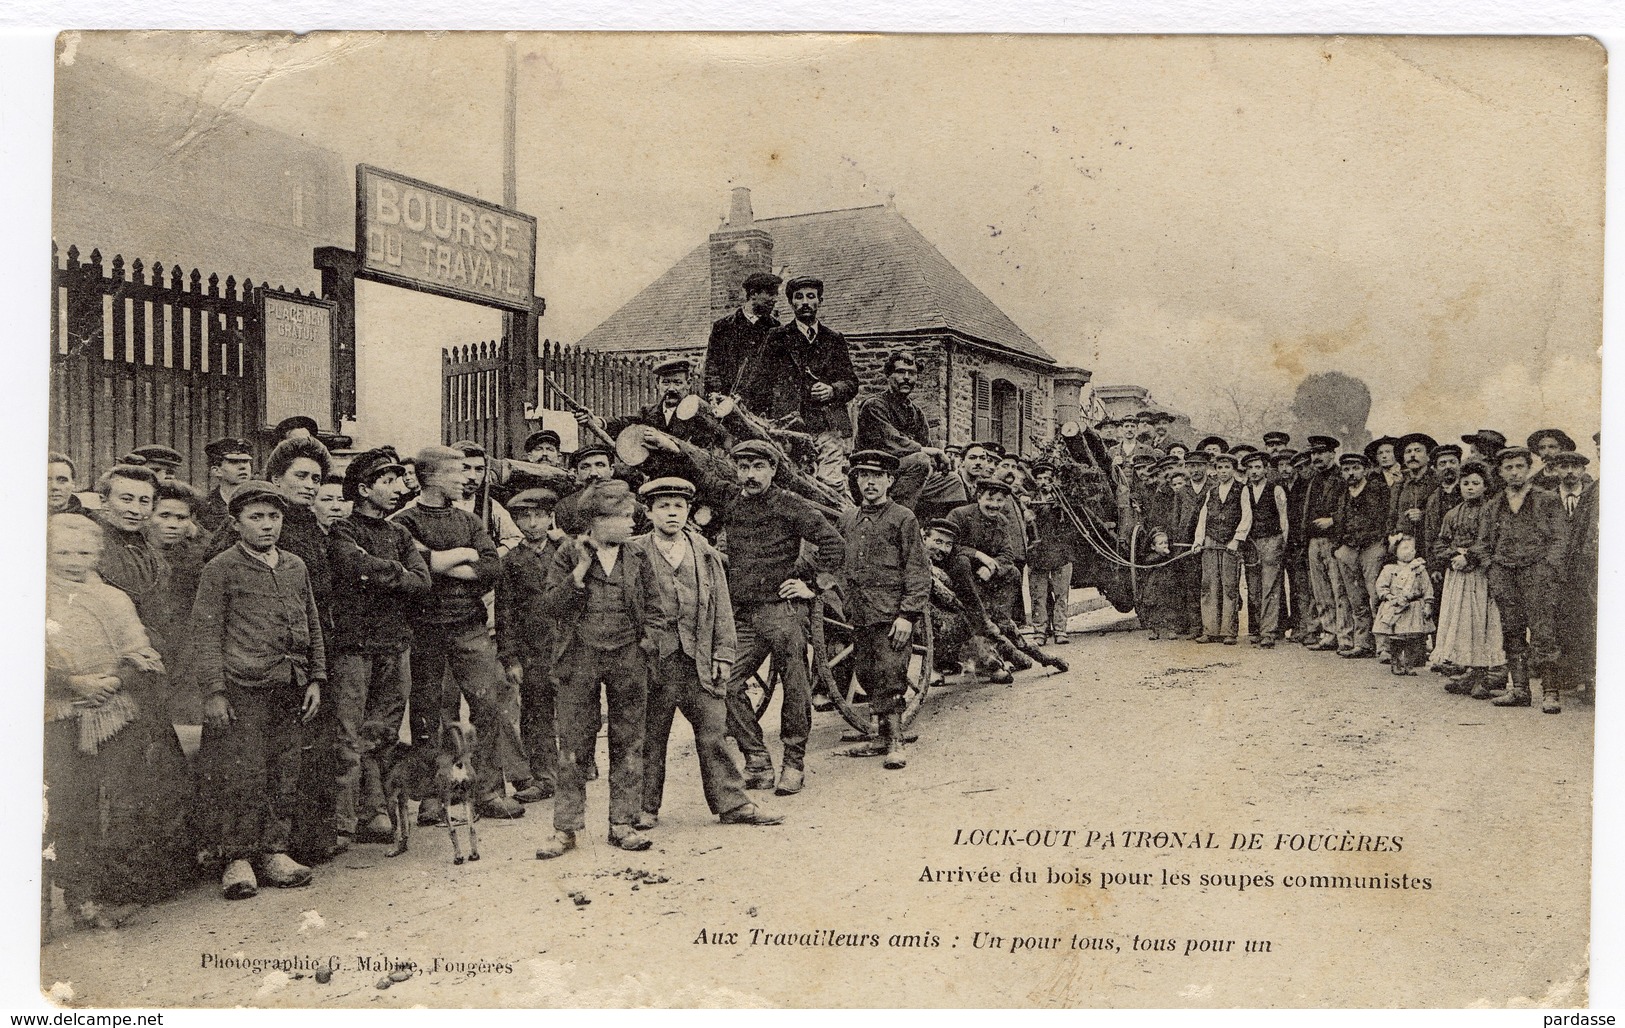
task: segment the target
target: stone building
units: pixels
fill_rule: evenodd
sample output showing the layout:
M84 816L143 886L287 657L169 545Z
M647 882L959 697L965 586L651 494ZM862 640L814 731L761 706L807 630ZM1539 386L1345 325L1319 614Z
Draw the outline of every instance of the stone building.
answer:
M1029 453L1048 441L1068 410L1074 417L1089 371L1059 366L1051 354L1010 319L889 204L758 219L753 216L749 189L735 188L727 221L671 268L579 341L583 348L663 359L678 355L701 361L711 324L742 303L741 281L754 271L771 271L785 278L805 274L819 276L826 284L821 320L847 337L860 381L860 395L885 388L881 367L891 349L909 348L921 364L915 400L925 410L939 439L953 444L988 438ZM782 297L778 314L782 322L789 317Z

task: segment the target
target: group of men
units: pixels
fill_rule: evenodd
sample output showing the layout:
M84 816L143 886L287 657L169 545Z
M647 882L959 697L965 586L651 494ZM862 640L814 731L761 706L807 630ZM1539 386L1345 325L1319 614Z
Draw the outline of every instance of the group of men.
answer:
M806 470L839 483L853 501L835 510L784 487L786 451L765 438L725 439L729 481L683 460L628 469L601 438L562 456L558 433L542 429L524 442L532 474L513 474L469 440L404 457L387 445L351 455L341 471L309 417L285 420L263 465L246 439L209 442L206 489L178 481L183 455L165 445L140 446L103 474L83 503L72 458L51 454L47 479L52 513L85 513L103 529L99 577L128 594L168 673L173 721L204 726L196 763L203 854L218 861L227 898L310 881L310 866L360 844L395 840L389 793L408 789L421 824L448 821L431 781L445 727L468 715L479 817L519 819L528 804L553 799L552 831L536 850L542 860L565 855L585 826L586 783L597 777L596 739L608 711L609 842L628 851L648 848L662 808L668 736L677 710L693 727L706 804L724 824L773 825L783 820L751 799L752 789L792 796L803 791L814 693L808 658L813 601L822 595L851 631L852 667L875 719L869 740L849 752L907 766L902 720L911 659L928 618L959 619L961 639L990 642L979 662L990 675L1009 675L993 644L1046 658L1014 628L1028 518L1006 516L1014 475L999 476L990 446L969 447L961 465L929 440L925 415L909 398L919 366L906 352L889 356L886 389L859 403L854 445L846 405L857 389L842 337L816 323L822 283L796 279L786 291L797 319L752 343L719 321L707 381L729 381L771 413L792 403L817 445ZM681 361L658 368L658 401L607 426L583 410L582 424L616 428L634 421L681 432L673 411L690 389L690 368ZM747 689L769 656L782 686L779 765L776 769ZM722 494L704 532L693 516L703 485ZM747 302L737 328L772 320ZM1064 637L1065 584L1056 631Z
M1483 462L1489 477L1483 548L1507 657L1505 705L1530 703L1530 678L1541 678L1546 711L1557 712L1560 687L1584 692L1594 687L1599 519L1597 485L1573 439L1559 428L1531 432L1524 446L1510 446L1501 432L1483 429L1442 444L1422 432L1380 437L1357 449L1343 449L1339 439L1315 434L1297 451L1284 431L1265 432L1261 448L1209 436L1191 447L1132 422L1111 451L1120 476L1119 501L1123 525L1136 526L1147 553L1153 538L1164 537L1176 561L1166 566L1168 607L1162 625L1176 637L1234 645L1238 639L1238 610L1245 608L1251 642L1267 649L1284 637L1343 657L1393 659L1383 634L1372 635L1379 576L1399 539L1411 538L1437 586L1450 564L1450 548L1440 534L1446 514L1463 501L1459 482L1464 462Z

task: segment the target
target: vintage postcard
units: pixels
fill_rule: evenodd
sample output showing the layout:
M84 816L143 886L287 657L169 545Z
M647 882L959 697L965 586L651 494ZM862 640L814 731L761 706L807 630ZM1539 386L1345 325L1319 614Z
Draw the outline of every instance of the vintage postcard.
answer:
M1601 420L1606 50L1585 37L720 35L714 34L63 32L55 65L40 991L62 1007L1582 1007L1589 1003Z

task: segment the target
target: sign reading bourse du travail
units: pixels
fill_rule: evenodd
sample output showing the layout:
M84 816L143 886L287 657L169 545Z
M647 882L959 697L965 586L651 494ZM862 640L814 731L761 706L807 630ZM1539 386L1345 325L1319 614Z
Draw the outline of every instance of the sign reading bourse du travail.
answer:
M358 276L508 310L529 311L533 308L537 229L536 218L472 197L364 164L357 166L357 210L356 243L360 258Z
M333 301L266 289L262 294L261 314L265 341L265 415L268 426L293 415L313 416L321 423L327 422L332 414Z

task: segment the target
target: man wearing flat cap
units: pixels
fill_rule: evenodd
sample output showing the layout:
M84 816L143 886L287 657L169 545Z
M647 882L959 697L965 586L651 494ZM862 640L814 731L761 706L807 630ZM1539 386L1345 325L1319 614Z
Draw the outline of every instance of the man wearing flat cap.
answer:
M530 774L514 782L516 801L530 803L552 798L557 787L559 754L555 713L557 681L553 666L554 618L542 609L547 574L559 544L554 527L554 511L560 497L552 487L525 489L509 499L508 508L524 540L501 558L501 574L496 587L496 636L498 657L508 681L519 689L519 730Z
M160 485L175 481L183 461L181 454L172 448L158 444L148 444L137 448L123 458L121 462L144 466L152 470Z
M816 478L835 489L845 489L844 463L854 429L846 405L857 395L858 383L844 335L822 324L819 314L824 292L823 280L803 275L788 282L785 289L795 320L769 332L761 350L745 364L739 394L753 413L773 420L792 414L800 415L801 429L813 435L818 452Z
M905 767L902 715L907 687L907 670L915 631L929 606L931 575L919 525L911 511L888 498L899 463L895 456L879 449L854 452L852 470L862 505L842 513L838 528L847 545L841 574L846 613L853 630L853 669L870 700L870 710L878 719L878 737L854 753L865 756L884 756L888 770Z
M1462 463L1462 448L1454 443L1446 443L1435 447L1431 454L1432 472L1436 486L1424 506L1422 534L1418 541L1418 553L1433 558L1445 514L1462 502L1459 483ZM1442 578L1443 566L1434 568Z
M1201 545L1201 611L1203 634L1197 642L1233 645L1237 643L1240 594L1241 545L1248 539L1253 523L1252 503L1248 491L1236 478L1237 460L1233 453L1220 453L1213 458L1215 483L1206 491L1193 536Z
M1339 656L1350 658L1375 657L1378 649L1372 630L1375 611L1375 584L1386 558L1389 492L1381 475L1374 470L1365 453L1347 452L1338 459L1345 487L1334 516L1334 539L1337 544L1336 557L1342 578L1342 591L1346 609L1339 612Z
M523 444L528 461L555 466L562 466L561 451L561 439L559 433L550 429L540 429L529 434Z
M1555 580L1556 621L1564 627L1566 637L1558 667L1561 680L1571 689L1581 693L1593 691L1596 683L1596 658L1600 527L1597 483L1585 473L1590 460L1576 451L1562 451L1553 454L1549 461L1558 481L1556 493L1564 511L1566 530L1564 555Z
M882 369L888 383L885 391L865 397L858 405L855 447L860 450L882 450L899 459L899 469L892 490L892 499L912 511L921 500L934 507L945 503L962 504L966 498L962 485L953 474L937 470L943 463L943 450L933 445L925 412L911 400L919 370L918 362L908 350L890 352Z
M229 518L228 501L237 488L252 477L253 463L253 448L247 440L235 437L227 437L211 441L204 446L208 468L209 489L195 516L200 525L210 533L218 532Z
M1307 647L1317 650L1336 650L1339 646L1339 638L1346 637L1351 630L1340 625L1339 618L1347 609L1342 593L1342 578L1335 556L1336 547L1334 530L1336 510L1345 486L1337 465L1338 440L1330 436L1314 435L1307 438L1310 456L1308 480L1302 493L1298 527L1307 544L1308 575L1312 601L1305 609L1306 619L1300 623L1300 639Z
M309 416L300 414L288 417L279 422L273 430L276 441L281 442L288 439L297 438L315 439L319 432L319 427L316 421Z
M740 374L750 358L760 351L768 333L780 325L773 313L781 280L778 276L762 272L750 274L743 282L744 301L738 309L713 323L709 335L704 361L704 392L709 396L736 394L739 390Z
M832 587L844 559L845 543L828 521L805 499L773 483L780 454L770 443L747 439L730 451L738 475L739 493L724 518L729 551L728 586L733 603L739 661L733 666L728 695L728 729L744 756L747 789L774 788L778 795L793 795L803 789L805 753L811 727L811 687L806 659L810 628L810 603L818 592ZM783 747L782 768L777 783L756 711L745 691L751 677L770 654L782 674L780 736ZM800 558L805 544L814 548L810 569Z
M1288 433L1277 430L1264 432L1262 439L1266 452L1272 457L1290 445L1291 437Z
M1559 477L1552 465L1552 458L1559 453L1575 452L1577 447L1573 439L1560 429L1548 428L1538 430L1528 436L1526 446L1540 462L1540 469L1533 477L1532 481L1539 488L1556 491L1559 485Z

